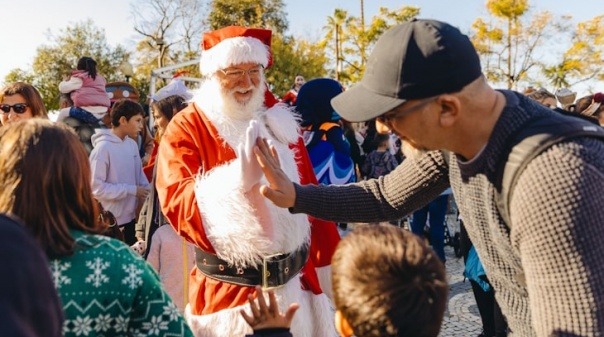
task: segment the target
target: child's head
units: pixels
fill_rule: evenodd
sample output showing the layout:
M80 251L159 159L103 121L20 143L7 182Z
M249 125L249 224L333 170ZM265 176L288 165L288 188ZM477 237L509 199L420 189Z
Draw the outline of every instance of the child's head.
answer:
M60 93L59 96L59 108L61 109L70 107L74 105L73 101L71 98L71 94L69 93Z
M143 124L142 124L144 113L143 107L137 102L125 99L123 99L116 102L112 107L110 113L111 123L114 130L119 128L123 130L123 133L133 138L136 138L137 134L142 130Z
M356 228L340 241L332 260L332 272L334 299L336 307L336 326L342 336L349 336L353 334L360 337L401 336L435 337L439 334L447 301L448 288L444 266L436 254L421 239L410 232L391 225L379 226L369 225Z
M83 70L87 71L89 76L94 79L96 78L97 72L96 66L97 64L95 60L90 57L86 56L79 58L77 65L77 70Z
M373 140L373 146L376 148L381 148L388 147L390 139L390 137L388 134L376 133Z
M162 136L169 122L173 117L177 113L189 105L186 102L185 98L179 95L172 95L153 102L151 106L153 113L154 121L154 125L157 130L158 134Z

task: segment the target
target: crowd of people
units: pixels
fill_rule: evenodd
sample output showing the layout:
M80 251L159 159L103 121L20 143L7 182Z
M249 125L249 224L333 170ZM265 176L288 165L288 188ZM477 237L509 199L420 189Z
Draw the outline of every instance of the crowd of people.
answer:
M553 93L543 88L528 88L524 93L492 89L483 75L478 55L468 37L446 22L413 19L385 32L374 47L361 82L347 90L331 78L306 79L297 73L291 90L280 99L269 91L264 71L272 66L271 30L231 26L203 34L200 88L190 89L177 78L149 98L155 133L149 130L137 90L126 82L107 83L93 59L84 55L59 86L61 110L53 123L35 86L19 81L0 90L0 219L3 243L0 252L9 269L0 292L0 329L14 336L412 336L438 337L447 304L448 285L445 272L444 217L454 197L463 221L463 254L482 318L483 336L600 336L604 331L604 268L601 263L604 185L604 93L579 98L567 87ZM559 136L552 141L547 137L511 180L508 165L525 139L544 134ZM341 239L337 227L349 223L363 223ZM410 231L390 224L412 214ZM549 124L582 130L569 136ZM422 238L427 224L431 231L429 244Z

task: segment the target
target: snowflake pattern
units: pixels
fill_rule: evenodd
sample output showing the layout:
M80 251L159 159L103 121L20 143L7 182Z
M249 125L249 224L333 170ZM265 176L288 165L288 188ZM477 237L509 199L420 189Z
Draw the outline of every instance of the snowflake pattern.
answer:
M86 277L85 282L88 283L92 283L93 286L99 288L103 283L107 283L110 279L102 272L110 266L110 262L104 262L101 258L97 257L92 261L86 261L86 266L94 271L93 273Z
M163 306L163 313L161 314L168 316L170 321L175 321L179 319L180 313L177 307L174 303L175 302L170 302Z
M56 289L61 288L62 285L66 285L71 284L71 279L62 273L66 271L72 266L70 262L61 263L60 260L55 259L50 261L50 269Z
M129 320L126 318L120 315L115 318L115 324L114 328L116 332L125 332L128 330Z
M136 289L136 287L142 285L142 279L139 275L143 273L143 270L139 269L136 265L131 263L132 264L124 265L123 264L122 269L129 275L122 280L122 284L128 284L130 289Z
M97 318L95 318L96 327L95 325L95 330L98 332L105 332L111 329L111 323L113 319L111 318L109 314L105 315L100 314Z
M131 329L130 334L133 337L145 337L148 336L144 333L140 331L142 330L136 329Z
M150 322L144 322L143 325L143 329L147 330L148 331L148 335L160 335L161 330L167 330L168 328L168 322L163 321L160 316L152 316Z
M83 335L85 336L89 334L92 330L91 323L92 325L93 320L88 316L83 317L77 316L76 319L71 321L73 325L73 327L72 332L76 334L76 336Z
M65 315L63 327L63 336L70 337L112 336L153 337L169 335L193 337L176 306L163 291L157 278L150 266L130 252L130 247L118 241L94 235L87 235L77 231L73 231L78 247L73 255L64 260L54 259L49 261L49 269L61 298ZM141 287L148 282L152 283L147 287ZM161 290L161 297L156 293ZM134 309L136 313L133 317Z

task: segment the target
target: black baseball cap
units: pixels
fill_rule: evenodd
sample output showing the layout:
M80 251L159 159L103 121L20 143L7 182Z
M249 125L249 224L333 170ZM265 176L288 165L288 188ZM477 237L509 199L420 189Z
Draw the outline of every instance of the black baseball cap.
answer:
M361 82L331 100L332 106L345 119L354 122L370 120L391 110L408 100L427 98L441 94L458 92L482 74L479 57L469 38L454 27L446 23L434 20L415 19L390 29L379 38L368 60Z

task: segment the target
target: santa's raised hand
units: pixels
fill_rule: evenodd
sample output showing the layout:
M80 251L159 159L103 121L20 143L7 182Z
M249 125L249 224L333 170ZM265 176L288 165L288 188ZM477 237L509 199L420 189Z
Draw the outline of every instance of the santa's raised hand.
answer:
M240 169L242 180L241 178L243 191L249 191L254 185L258 184L263 175L263 172L257 160L253 151L256 141L260 134L260 126L256 120L251 120L246 130L246 134L244 143L240 144L237 149L237 156L241 164L241 169Z
M255 152L257 161L262 169L268 181L268 185L262 185L259 192L278 207L286 208L293 207L295 203L296 194L293 182L289 178L281 168L279 158L277 153L267 140L263 138L259 138L256 143Z

